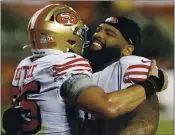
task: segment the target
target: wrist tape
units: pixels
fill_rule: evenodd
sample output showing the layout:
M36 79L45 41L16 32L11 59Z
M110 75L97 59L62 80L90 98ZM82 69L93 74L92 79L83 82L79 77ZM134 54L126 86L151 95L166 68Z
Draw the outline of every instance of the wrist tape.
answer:
M164 75L162 71L160 70L158 70L158 77L160 78L154 77L156 76L151 76L143 82L136 83L142 86L143 87L144 87L146 93L146 97L150 97L153 93L158 92L160 92L164 84Z

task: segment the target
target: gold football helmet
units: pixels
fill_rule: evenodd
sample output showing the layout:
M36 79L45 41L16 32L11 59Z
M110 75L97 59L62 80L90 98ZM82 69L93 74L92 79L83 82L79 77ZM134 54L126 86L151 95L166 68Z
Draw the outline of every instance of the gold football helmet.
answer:
M29 37L32 50L33 54L40 55L45 55L44 52L38 51L40 50L55 49L60 50L64 52L73 52L77 54L81 54L82 49L83 45L87 43L87 35L86 33L88 29L87 27L80 18L76 11L75 11L70 7L66 5L55 4L51 4L51 5L46 6L35 13L30 20L28 26Z

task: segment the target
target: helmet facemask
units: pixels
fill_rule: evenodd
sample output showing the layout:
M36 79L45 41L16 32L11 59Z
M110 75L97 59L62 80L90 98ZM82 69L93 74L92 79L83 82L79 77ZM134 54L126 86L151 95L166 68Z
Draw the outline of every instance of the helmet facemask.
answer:
M91 42L87 40L87 32L89 28L85 25L83 26L85 27L78 27L72 28L73 34L78 36L83 42L83 47L89 44ZM82 50L83 50L83 49L82 48Z

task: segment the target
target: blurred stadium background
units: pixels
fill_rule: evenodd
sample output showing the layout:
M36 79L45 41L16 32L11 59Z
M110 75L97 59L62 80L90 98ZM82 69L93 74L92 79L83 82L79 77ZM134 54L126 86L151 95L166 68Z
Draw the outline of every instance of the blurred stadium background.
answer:
M169 85L167 90L159 94L161 112L159 126L156 135L173 135L173 82L174 78L173 74L174 64L174 11L174 5L173 1L150 1L145 1L141 0L133 1L130 0L128 1L77 1L71 2L67 1L63 2L59 2L27 1L23 0L23 1L14 1L7 2L9 1L2 1L1 4L1 68L2 72L1 77L1 116L4 110L10 106L11 100L11 81L16 67L18 63L26 56L31 54L29 49L22 49L23 46L29 44L27 32L27 25L30 18L34 12L46 5L51 3L55 3L66 4L74 8L79 14L90 29L88 38L90 39L98 24L108 17L113 16L124 15L138 22L142 30L142 46L137 50L138 54L153 59L151 58L157 59L158 67L164 69L167 73L169 77Z

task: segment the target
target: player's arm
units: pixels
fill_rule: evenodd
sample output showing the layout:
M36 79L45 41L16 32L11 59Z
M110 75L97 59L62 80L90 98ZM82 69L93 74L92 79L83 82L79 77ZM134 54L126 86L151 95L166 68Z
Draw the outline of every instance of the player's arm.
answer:
M67 101L72 103L90 112L98 115L104 117L110 118L114 118L120 115L130 112L136 108L141 102L154 93L155 93L155 90L161 89L163 85L164 81L164 79L163 75L158 77L160 78L159 80L156 76L158 76L158 71L156 67L156 62L153 62L151 67L150 74L155 76L151 78L150 78L141 84L132 86L126 89L120 91L116 91L111 93L105 93L103 89L97 86L92 86L91 80L89 79L87 75L86 77L82 75L77 75L71 76L73 77L69 79L62 85L61 92L62 97ZM155 87L159 87L158 89Z
M159 117L159 104L158 99L156 93L149 98L143 101L137 108L133 110L131 114L133 117L129 120L127 125L124 129L120 129L120 133L117 134L122 135L154 135L156 133L158 125Z
M159 118L159 103L158 98L156 94L154 94L149 98L148 98L142 102L139 106L130 113L132 116L130 120L128 120L128 125L124 129L120 129L121 132L119 133L122 135L128 134L131 135L140 135L142 132L142 134L151 135L155 134L157 130ZM167 76L165 76L165 80L163 88L164 89L166 88L168 84L168 80Z

